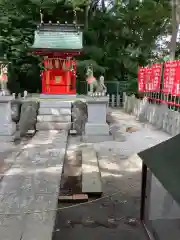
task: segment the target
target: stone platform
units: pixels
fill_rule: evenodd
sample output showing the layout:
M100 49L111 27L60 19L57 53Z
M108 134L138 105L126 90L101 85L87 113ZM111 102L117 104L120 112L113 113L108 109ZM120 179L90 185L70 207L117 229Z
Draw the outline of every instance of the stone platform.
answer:
M71 105L72 105L71 101L69 101L65 100L65 96L63 95L45 95L41 94L40 97L40 107L38 113L37 120L36 129L40 131L49 130L69 130L71 127Z

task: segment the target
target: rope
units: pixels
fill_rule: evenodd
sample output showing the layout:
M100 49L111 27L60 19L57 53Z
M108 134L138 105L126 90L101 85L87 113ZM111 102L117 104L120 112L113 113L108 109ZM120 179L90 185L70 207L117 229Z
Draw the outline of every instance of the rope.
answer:
M43 213L47 212L58 211L63 211L63 210L77 207L81 206L86 205L97 202L103 199L110 198L113 196L117 195L117 194L121 193L121 191L117 191L113 193L108 195L108 194L103 196L103 197L98 198L90 201L77 204L69 206L58 208L53 209L49 209L33 211L28 211L21 213L14 212L10 213L4 213L0 212L0 216L4 215L9 216L18 216L22 214L29 214L27 215L34 214Z

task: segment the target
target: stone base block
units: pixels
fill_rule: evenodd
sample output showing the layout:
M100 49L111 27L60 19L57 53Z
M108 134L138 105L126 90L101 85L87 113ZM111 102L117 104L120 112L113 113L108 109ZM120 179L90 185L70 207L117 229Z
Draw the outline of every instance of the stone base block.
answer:
M10 136L14 134L16 130L16 124L12 122L13 123L3 124L0 126L0 136L2 135L5 136L3 135L7 136Z
M53 130L70 130L71 127L71 123L61 122L63 123L49 122L38 122L36 125L36 130L40 131Z
M88 135L83 135L82 138L82 142L87 143L96 143L113 141L113 136L111 135L107 136L109 135L106 136L102 135L96 136L98 135L92 135L86 136Z
M37 118L37 122L71 122L71 115L63 115L59 116L49 115L38 115Z
M86 123L85 128L85 135L89 135L87 136L94 135L107 135L105 136L109 135L109 125L107 123L99 124L90 123Z
M53 108L55 107L47 108L41 107L39 110L39 115L51 115L56 116L67 115L71 115L71 108Z
M15 136L13 135L0 135L0 144L3 142L14 142Z
M71 99L76 98L76 94L40 94L40 98L43 99L66 99L70 98Z
M40 103L40 108L67 108L71 109L71 101L63 101L55 99L49 99L47 100L41 100Z

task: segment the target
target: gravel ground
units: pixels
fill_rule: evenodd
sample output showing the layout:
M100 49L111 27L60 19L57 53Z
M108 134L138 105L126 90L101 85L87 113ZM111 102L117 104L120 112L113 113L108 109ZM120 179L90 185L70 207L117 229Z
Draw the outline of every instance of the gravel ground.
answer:
M96 148L99 160L103 183L103 190L104 194L114 194L113 196L101 199L95 202L89 203L75 208L65 209L57 214L56 225L54 231L53 240L65 239L70 240L85 240L102 240L116 239L129 240L143 240L147 239L143 229L139 221L140 209L141 165L141 160L134 155L136 153L159 143L169 138L170 136L163 132L156 130L153 126L146 124L142 124L136 121L134 117L124 113L119 109L117 110L112 110L112 114L108 116L108 122L110 122L111 130L115 141L106 141L95 143L94 146ZM59 207L63 207L62 203Z

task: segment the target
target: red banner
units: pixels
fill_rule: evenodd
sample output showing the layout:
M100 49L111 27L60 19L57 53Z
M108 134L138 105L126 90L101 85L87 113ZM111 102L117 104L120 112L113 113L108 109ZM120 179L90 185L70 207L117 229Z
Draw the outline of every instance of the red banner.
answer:
M166 94L173 94L175 88L174 87L176 83L176 75L177 65L178 67L177 61L169 61L164 64L164 82L162 92Z
M152 78L152 67L146 67L145 76L145 91L147 92L151 92L153 87Z
M146 69L142 67L139 67L138 72L138 91L140 92L144 92L145 90L145 75Z
M175 76L175 78L173 90L173 95L178 96L180 96L180 60L176 61L177 63L177 64Z
M162 64L153 64L152 67L152 73L151 77L152 87L152 91L155 92L159 92L160 90L161 79L162 69Z

